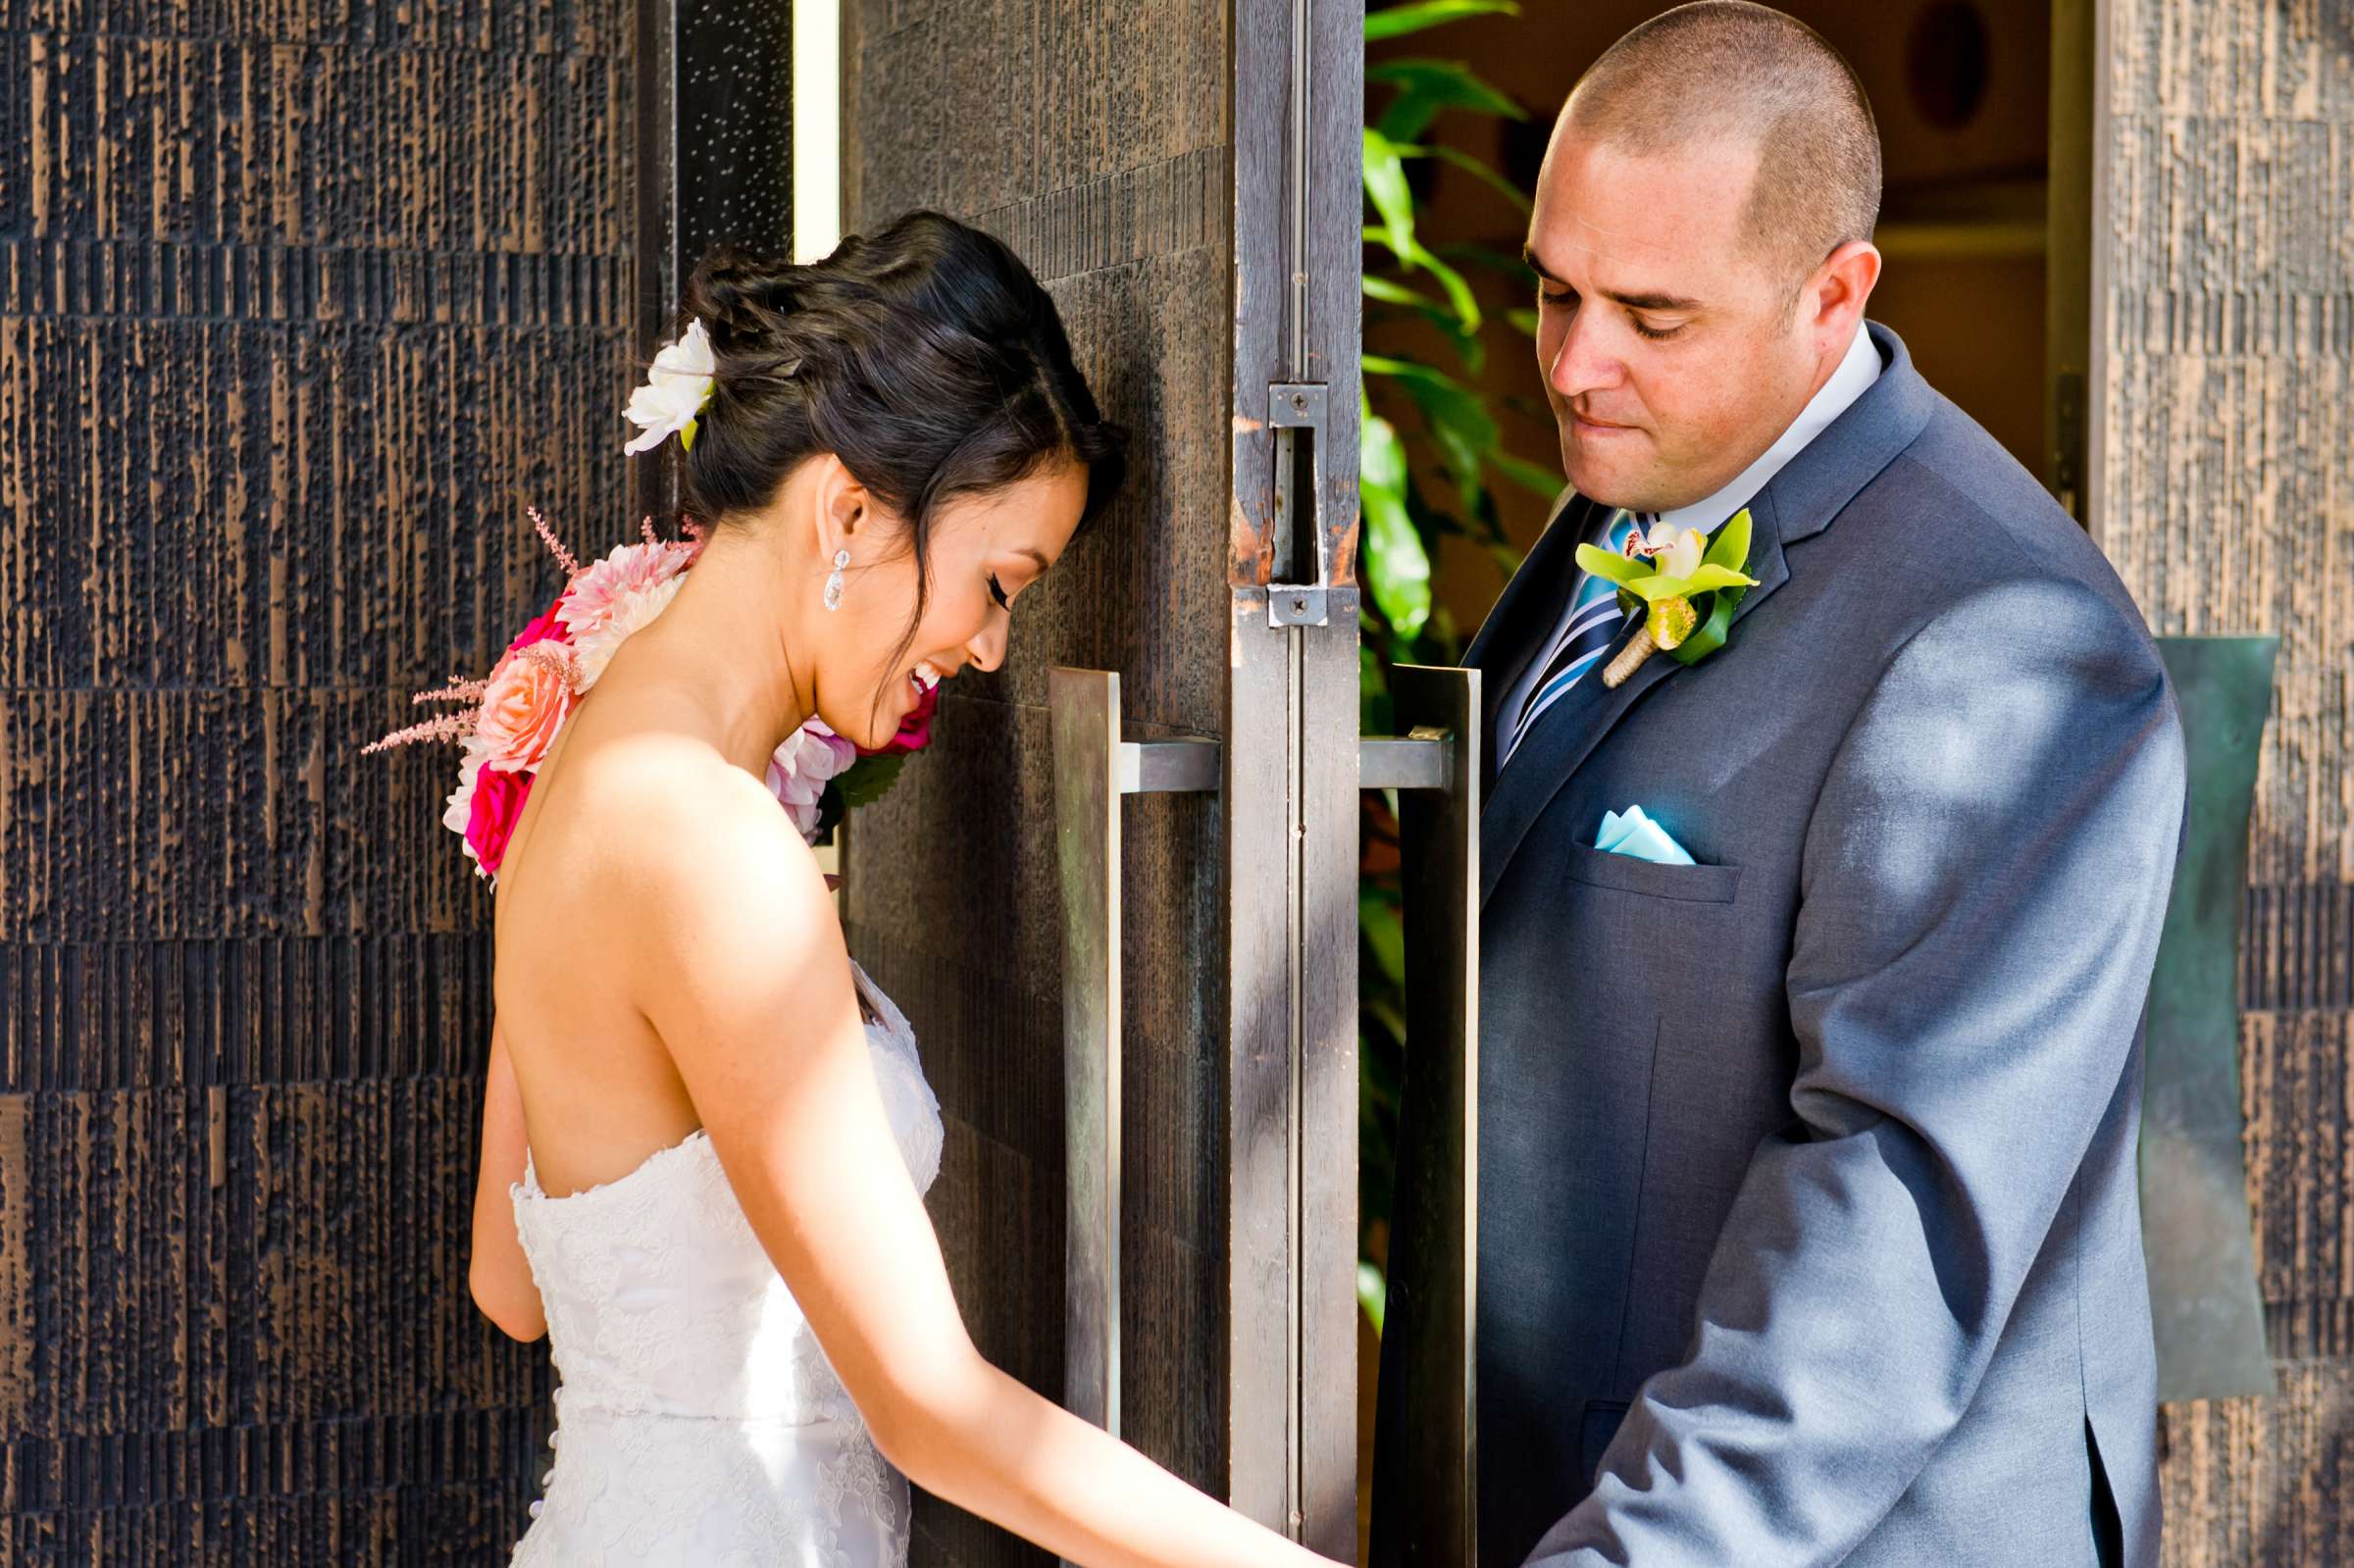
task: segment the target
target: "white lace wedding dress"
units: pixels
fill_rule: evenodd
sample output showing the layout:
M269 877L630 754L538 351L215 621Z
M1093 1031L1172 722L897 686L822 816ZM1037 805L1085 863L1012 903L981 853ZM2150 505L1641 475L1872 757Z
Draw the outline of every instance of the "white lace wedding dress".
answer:
M902 1568L908 1545L907 1483L882 1458L791 1294L748 1226L706 1136L698 1131L617 1180L557 1198L542 1192L528 1159L525 1180L511 1189L518 1226L544 1306L559 1384L553 1463L512 1564L585 1568ZM943 1126L905 1016L852 964L882 1020L865 1026L877 1080L903 1156L920 1191L937 1177Z

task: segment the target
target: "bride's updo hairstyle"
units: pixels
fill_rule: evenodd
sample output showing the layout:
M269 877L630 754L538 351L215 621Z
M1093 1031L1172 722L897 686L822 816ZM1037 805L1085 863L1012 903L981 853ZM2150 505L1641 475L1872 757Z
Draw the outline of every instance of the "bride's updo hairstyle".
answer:
M1086 531L1116 490L1124 475L1125 430L1103 419L1078 369L1053 303L1023 263L997 239L945 214L915 210L869 234L848 236L823 261L797 266L724 246L704 256L688 284L679 327L690 317L702 320L716 358L715 387L682 462L688 514L720 529L766 505L800 462L831 451L880 503L904 521L917 565L918 598L905 637L887 663L895 665L912 641L928 599L930 530L944 502L1021 481L1053 460L1075 461L1087 471L1087 501L1078 529Z

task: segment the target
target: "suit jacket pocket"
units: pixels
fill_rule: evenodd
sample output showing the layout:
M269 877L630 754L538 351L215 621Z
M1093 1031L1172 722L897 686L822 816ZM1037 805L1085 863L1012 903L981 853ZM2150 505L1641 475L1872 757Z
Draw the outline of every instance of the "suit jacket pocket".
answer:
M1649 896L1705 903L1730 903L1734 900L1741 868L1731 865L1670 865L1652 862L1629 855L1604 851L1572 841L1565 864L1566 876L1579 883Z
M1584 1491L1590 1493L1595 1484L1601 1459L1616 1434L1630 1406L1627 1400L1589 1399L1584 1404L1580 1429L1580 1463Z

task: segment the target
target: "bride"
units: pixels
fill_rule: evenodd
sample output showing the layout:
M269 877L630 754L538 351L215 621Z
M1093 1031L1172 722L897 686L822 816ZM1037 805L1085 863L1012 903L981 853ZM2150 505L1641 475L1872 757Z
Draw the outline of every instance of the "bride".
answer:
M559 1432L517 1565L899 1565L908 1537L907 1480L1082 1564L1286 1565L1324 1560L1223 1506L986 1362L967 1337L923 1202L942 1131L906 1021L851 962L810 847L762 779L768 763L813 715L861 746L880 747L932 683L1003 660L1011 608L1101 508L1121 477L1121 431L1100 418L1055 313L1038 282L1001 244L936 214L911 215L807 267L721 252L696 272L682 323L631 412L636 451L677 432L690 515L710 525L661 612L625 636L538 755L495 867L495 1017L485 1110L470 1287L483 1311L518 1339L548 1334L559 1378ZM541 650L578 694L580 648Z

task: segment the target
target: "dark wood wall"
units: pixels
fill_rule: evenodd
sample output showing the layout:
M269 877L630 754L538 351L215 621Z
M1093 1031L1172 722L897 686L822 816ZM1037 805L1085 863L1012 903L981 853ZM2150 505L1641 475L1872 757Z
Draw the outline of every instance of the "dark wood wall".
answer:
M1176 0L1087 7L1007 0L851 0L845 8L845 226L852 229L927 205L970 219L1008 241L1049 286L1106 412L1135 431L1128 497L1017 604L1007 663L996 673L965 672L944 695L931 745L889 797L850 825L846 887L850 948L908 1013L947 1120L947 1159L931 1202L966 1316L985 1354L1050 1396L1062 1385L1063 1196L1060 939L1047 712L1047 670L1057 663L1121 671L1129 738L1224 732L1226 703L1230 263L1224 4ZM1198 1485L1224 1495L1224 956L1219 927L1217 797L1148 794L1125 803L1125 1193L1122 1258L1126 1436ZM1044 1556L946 1505L918 1501L918 1563L1034 1562Z
M502 1341L467 1301L464 1263L481 1070L489 1020L487 901L437 821L452 752L358 756L358 745L408 718L407 691L460 669L479 672L558 582L520 510L537 501L585 552L630 530L619 407L635 375L635 9L629 1L0 0L0 1562L144 1564L503 1563L545 1454L545 1355Z
M2277 632L2284 639L2256 797L2242 990L2241 1073L2258 1268L2279 1395L2170 1406L2164 1414L2167 1562L2174 1568L2318 1568L2354 1561L2354 7L2345 0L2110 0L2106 13L2106 220L2095 232L2104 278L2095 300L2107 370L2096 380L2101 485L2094 527L2154 626L2163 632Z

